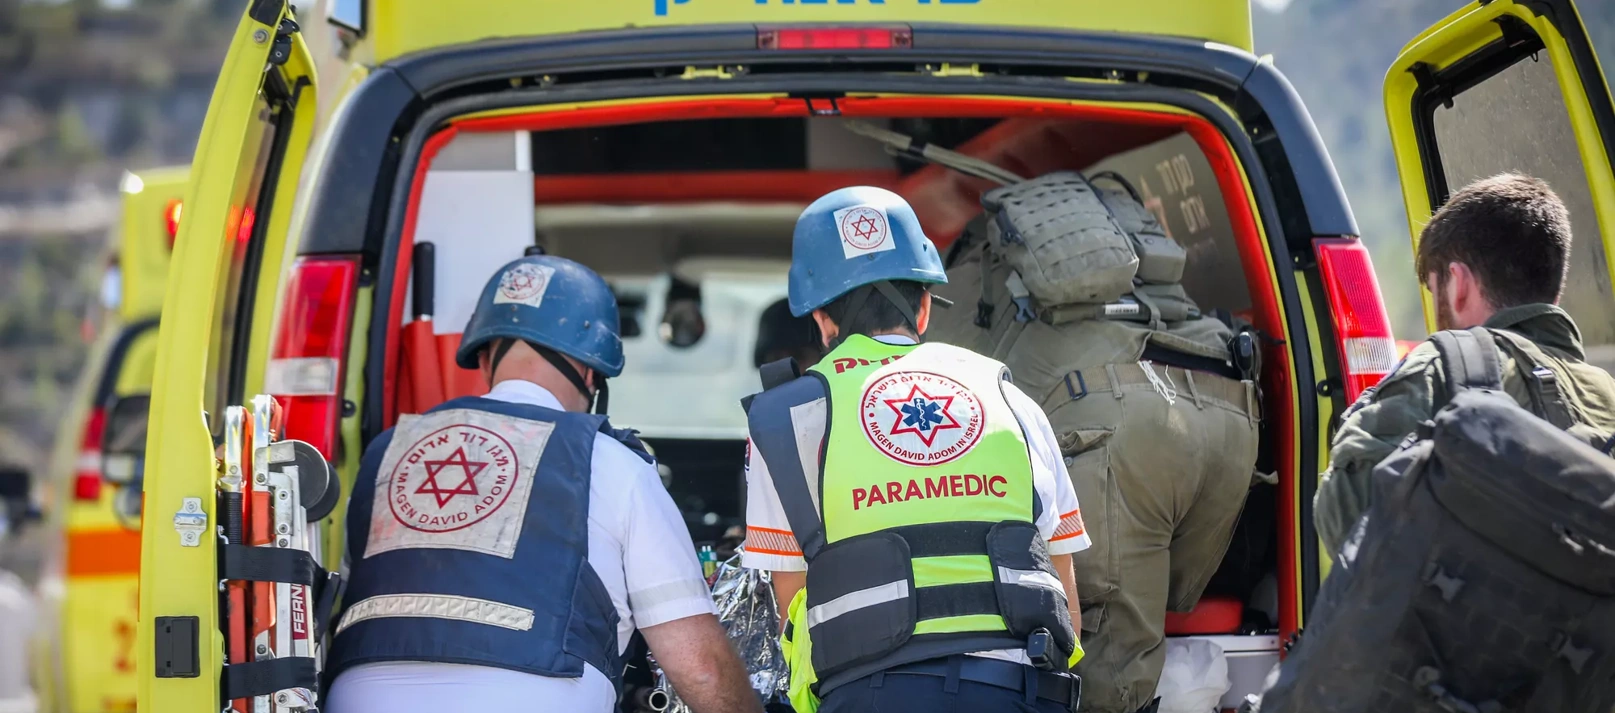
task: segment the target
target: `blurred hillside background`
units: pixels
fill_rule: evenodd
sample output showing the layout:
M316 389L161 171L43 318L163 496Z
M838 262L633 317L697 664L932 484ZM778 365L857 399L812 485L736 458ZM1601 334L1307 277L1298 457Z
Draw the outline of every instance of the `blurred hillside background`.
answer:
M42 469L63 403L80 368L105 265L104 250L118 217L118 183L123 170L189 163L229 36L245 5L245 0L0 0L0 461ZM1334 159L1375 262L1400 339L1416 339L1424 334L1403 209L1380 98L1383 74L1407 39L1459 6L1463 0L1258 0L1253 18L1258 52L1272 54L1304 98ZM1615 1L1581 0L1580 5L1594 40L1607 60L1615 55Z

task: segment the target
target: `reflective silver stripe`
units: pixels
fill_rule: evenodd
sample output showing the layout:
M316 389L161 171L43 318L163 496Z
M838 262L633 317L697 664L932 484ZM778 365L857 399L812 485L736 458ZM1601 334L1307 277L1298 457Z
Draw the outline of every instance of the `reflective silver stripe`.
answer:
M849 593L820 605L810 608L807 614L808 627L813 627L852 611L909 597L909 589L907 579L894 582Z
M1022 586L1032 586L1053 589L1065 597L1065 590L1059 579L1050 573L1040 570L1022 570L1012 569L1001 566L997 568L999 581L1008 584Z
M698 601L708 601L712 597L703 580L693 577L676 580L638 590L627 592L631 607L634 611L645 610L672 602L691 600Z
M815 512L822 512L820 504L819 479L820 467L819 459L821 446L826 432L828 415L827 398L822 397L812 401L791 407L790 414L797 447L797 452L812 501Z
M419 617L445 619L490 625L520 631L530 630L534 622L534 611L487 600L459 596L424 594L396 594L371 597L355 603L346 610L336 631L338 635L350 626L366 620L391 617Z

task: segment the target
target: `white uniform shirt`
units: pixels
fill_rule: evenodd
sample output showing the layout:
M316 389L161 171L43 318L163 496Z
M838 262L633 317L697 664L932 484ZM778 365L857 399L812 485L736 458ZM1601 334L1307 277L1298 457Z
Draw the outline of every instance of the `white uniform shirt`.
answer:
M1092 544L1084 527L1077 498L1051 427L1040 407L1013 384L1006 384L1004 394L1025 435L1029 448L1035 495L1043 506L1035 524L1049 545L1050 555L1069 554L1087 549ZM805 572L807 566L791 528L765 459L748 443L746 529L743 563L750 568L777 571ZM1029 664L1025 651L999 650L978 655ZM913 340L901 336L885 335L875 339L888 344L913 344Z
M588 523L588 561L607 589L620 619L617 628L619 654L624 650L635 628L643 628L701 614L717 614L683 518L662 484L657 470L610 436L598 434L593 448ZM331 713L384 713L529 710L605 713L615 706L616 694L605 674L587 665L581 679L554 678L492 667L420 662L391 662L357 666L342 673L333 684L328 703L321 708ZM485 398L563 409L553 393L530 382L511 380L498 383Z

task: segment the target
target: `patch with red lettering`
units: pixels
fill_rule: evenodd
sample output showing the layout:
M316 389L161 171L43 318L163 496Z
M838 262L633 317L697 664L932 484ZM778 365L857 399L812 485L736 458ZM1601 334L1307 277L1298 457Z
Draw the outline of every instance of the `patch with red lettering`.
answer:
M536 307L540 306L554 273L553 267L528 263L521 263L512 267L501 275L498 290L491 301L495 304L512 303Z
M894 250L896 246L891 237L888 218L884 209L875 206L861 205L841 209L833 213L844 252L844 257L848 259L877 252Z
M365 557L395 549L421 547L471 550L508 558L513 556L525 514L532 475L554 425L469 410L433 413L400 423L376 476L376 490Z
M868 386L860 402L861 416L865 434L876 448L888 457L908 465L927 466L949 462L965 454L980 440L984 426L984 414L980 400L960 383L950 378L929 372L907 371L886 375Z
M508 499L518 469L514 449L506 439L493 431L469 425L455 425L429 434L411 447L412 453L394 468L390 486L393 496L388 500L393 513L406 527L427 532L447 532L468 527L496 513Z

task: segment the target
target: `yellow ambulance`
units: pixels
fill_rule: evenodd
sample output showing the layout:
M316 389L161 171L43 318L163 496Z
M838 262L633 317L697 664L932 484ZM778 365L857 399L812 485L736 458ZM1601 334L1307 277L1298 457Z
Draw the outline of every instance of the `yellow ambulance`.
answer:
M51 476L53 511L50 518L62 536L53 545L41 590L46 610L55 614L39 632L48 647L37 669L43 674L37 686L50 711L87 713L136 710L135 644L140 556L139 511L140 486L128 460L104 464L101 451L109 414L115 410L130 427L141 422L155 367L159 315L189 172L187 168L160 168L126 174L122 181L122 219L112 244L103 281L99 332L76 394L74 409L62 422Z
M533 249L574 258L602 272L620 296L629 369L613 387L613 423L639 429L655 450L699 545L739 521L745 420L735 402L758 387L750 356L759 315L783 294L792 222L822 192L854 183L891 187L912 202L928 234L944 249L980 211L981 182L891 154L846 130L849 119L877 124L1031 176L1057 170L1113 170L1131 180L1190 256L1184 284L1197 303L1242 315L1272 338L1264 355L1262 468L1277 477L1247 508L1248 546L1222 564L1232 585L1168 624L1172 635L1213 637L1229 657L1232 701L1253 689L1306 618L1326 565L1311 527L1311 499L1338 414L1397 362L1397 345L1354 217L1307 109L1274 63L1254 56L1247 0L1076 3L1063 0L596 0L590 3L335 1L332 16L348 65L339 76L315 76L306 42L330 30L325 18L296 17L283 0L254 0L235 31L198 145L162 316L147 445L137 664L141 711L209 713L275 686L317 688L314 661L226 660L242 622L220 610L219 484L228 469L215 454L241 438L227 430L226 410L271 395L286 437L307 443L327 460L348 493L364 446L399 418L482 386L449 359L479 288L498 266ZM1410 219L1417 228L1457 185L1507 168L1541 174L1569 199L1579 237L1567 307L1595 349L1615 344L1610 280L1615 232L1615 108L1572 0L1490 0L1463 5L1411 43L1387 75L1385 96ZM341 569L343 503L338 495L320 540L324 567Z

